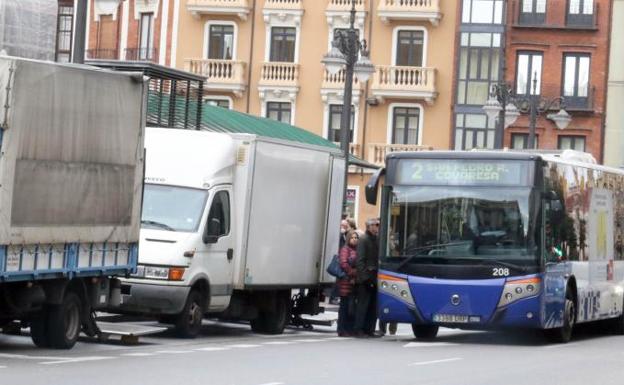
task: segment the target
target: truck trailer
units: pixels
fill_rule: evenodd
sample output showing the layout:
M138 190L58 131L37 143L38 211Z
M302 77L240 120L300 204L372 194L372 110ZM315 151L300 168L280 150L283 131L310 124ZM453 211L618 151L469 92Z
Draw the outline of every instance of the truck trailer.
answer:
M270 334L280 334L293 315L320 313L319 298L321 289L334 282L324 269L338 249L345 161L339 148L310 145L249 134L237 134L148 127L146 131L146 172L138 268L131 278L122 280L122 312L154 315L163 322L174 324L179 336L193 337L199 333L205 315L228 320L249 320L253 331ZM300 291L305 295L291 295Z
M71 348L82 331L91 336L98 332L93 316L94 310L118 306L120 300L120 283L115 277L128 275L135 271L137 262L143 175L145 86L142 77L74 65L66 65L0 56L0 327L30 327L32 340L40 347Z

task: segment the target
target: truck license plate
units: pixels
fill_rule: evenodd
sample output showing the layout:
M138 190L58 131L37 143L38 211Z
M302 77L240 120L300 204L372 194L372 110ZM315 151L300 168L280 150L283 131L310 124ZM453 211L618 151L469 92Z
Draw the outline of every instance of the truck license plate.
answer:
M433 321L435 322L446 323L468 323L470 318L466 315L462 315L442 314L434 314L433 317Z

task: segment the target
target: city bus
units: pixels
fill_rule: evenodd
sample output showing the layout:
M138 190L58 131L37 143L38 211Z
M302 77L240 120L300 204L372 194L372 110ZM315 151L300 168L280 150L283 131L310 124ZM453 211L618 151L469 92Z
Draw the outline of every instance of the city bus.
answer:
M512 328L543 329L545 335L557 342L569 342L575 324L602 320L611 333L624 334L624 171L597 165L590 154L567 150L550 154L504 151L432 151L392 153L387 156L386 167L374 173L366 187L366 199L371 205L381 198L380 261L378 280L378 313L381 321L411 324L416 338L431 339L437 335L439 327L480 330Z

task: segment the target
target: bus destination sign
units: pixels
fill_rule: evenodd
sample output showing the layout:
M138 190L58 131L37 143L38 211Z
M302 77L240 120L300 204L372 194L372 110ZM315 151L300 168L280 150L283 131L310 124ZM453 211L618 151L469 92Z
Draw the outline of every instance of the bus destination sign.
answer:
M455 185L501 185L505 186L516 185L523 185L527 183L528 163L519 161L500 161L492 162L480 160L453 160L421 159L403 159L398 162L396 178L396 184Z

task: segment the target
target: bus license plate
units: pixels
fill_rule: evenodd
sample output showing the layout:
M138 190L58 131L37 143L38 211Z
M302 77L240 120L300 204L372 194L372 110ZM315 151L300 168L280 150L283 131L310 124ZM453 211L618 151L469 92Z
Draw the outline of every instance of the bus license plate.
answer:
M435 322L446 323L468 323L470 318L466 315L462 315L442 314L434 314L433 317L433 321Z

